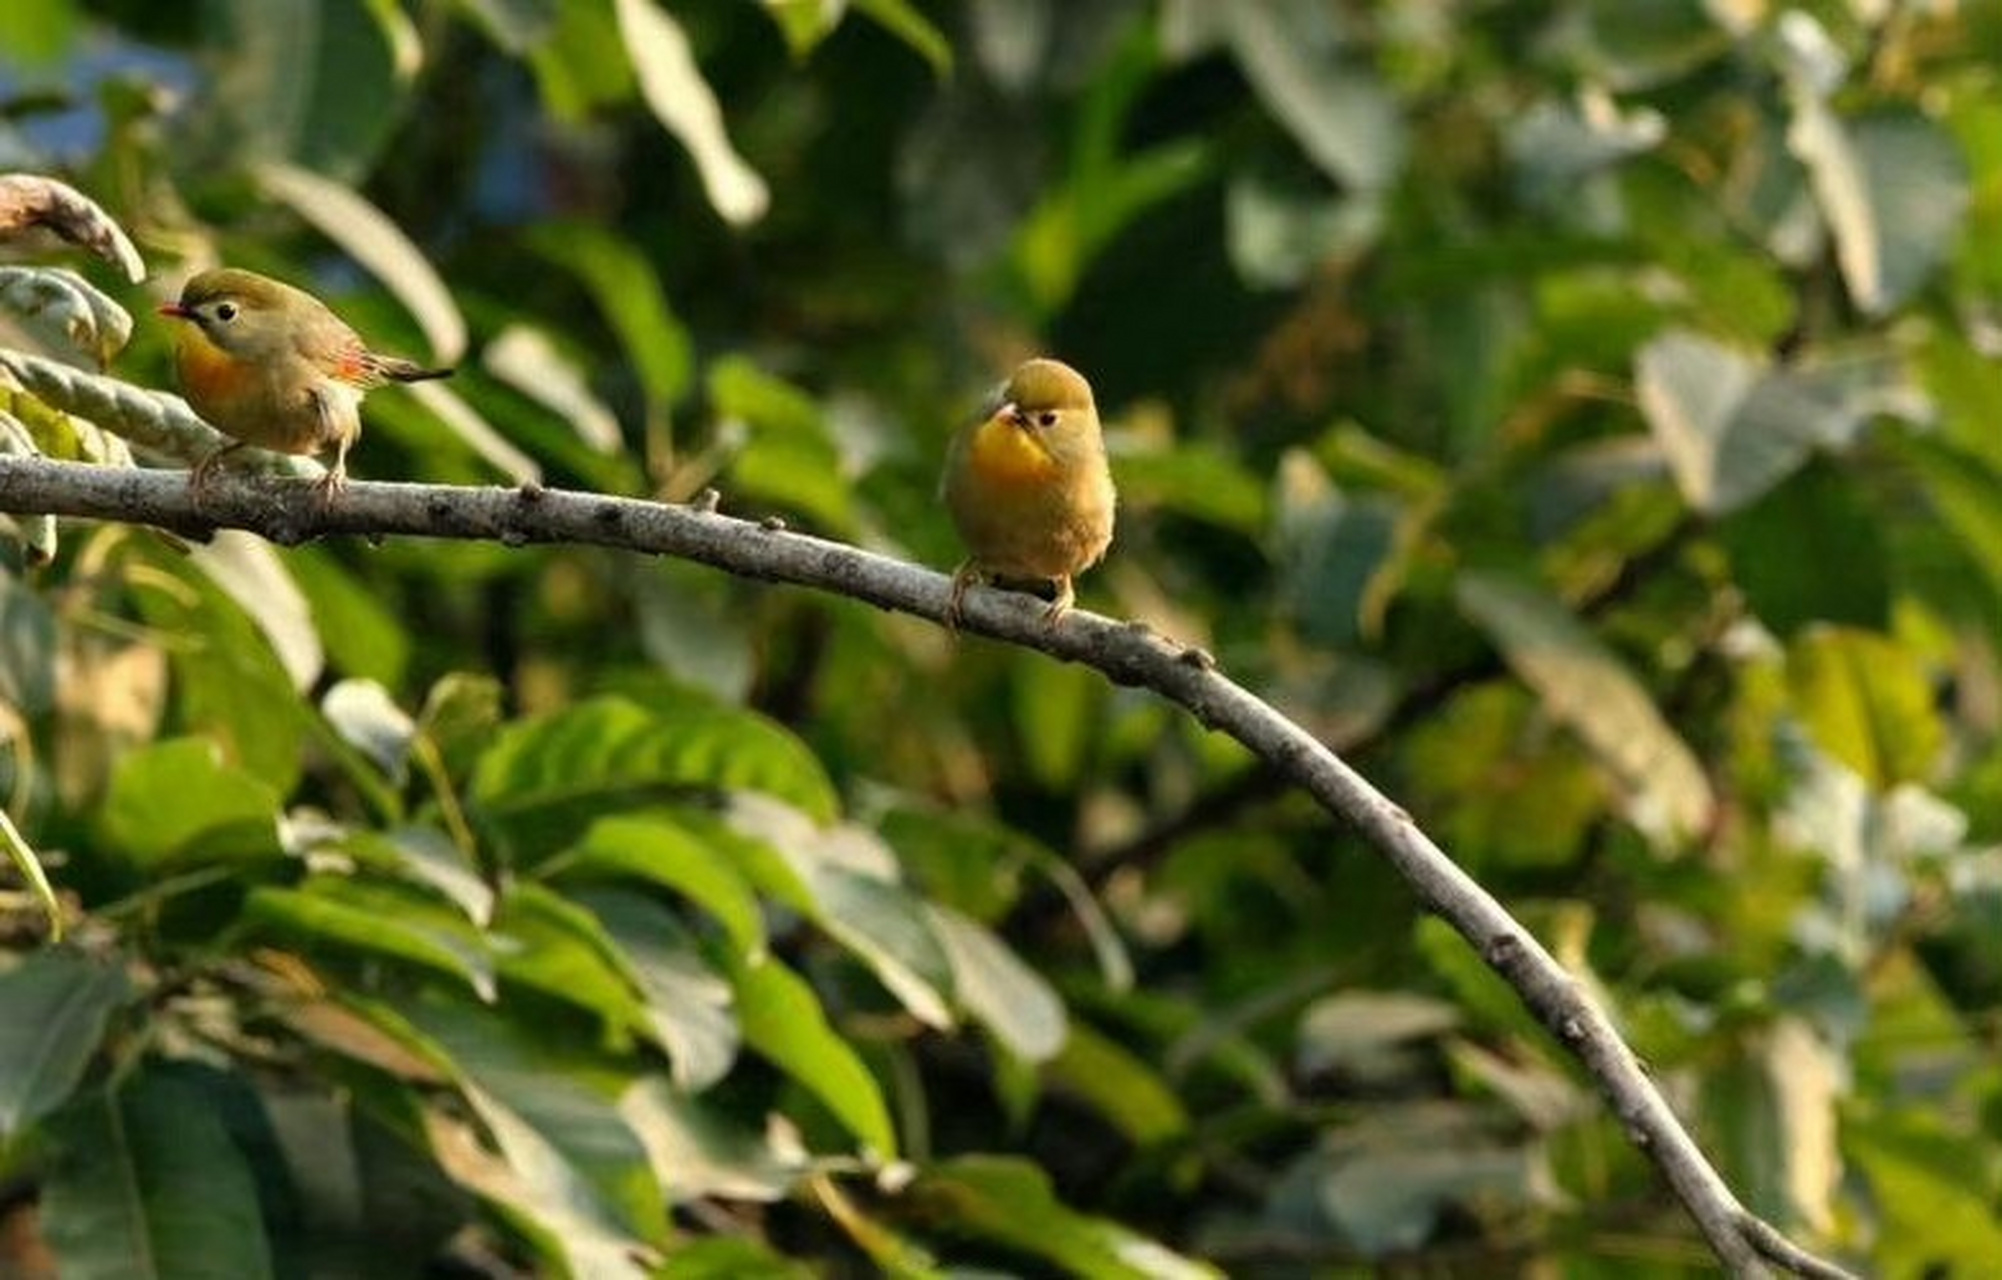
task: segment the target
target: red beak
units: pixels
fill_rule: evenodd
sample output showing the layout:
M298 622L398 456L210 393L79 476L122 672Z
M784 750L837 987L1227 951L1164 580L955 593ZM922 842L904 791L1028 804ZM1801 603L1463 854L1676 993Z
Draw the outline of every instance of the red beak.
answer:
M157 308L157 314L178 319L192 319L195 313L179 302L169 302L161 305Z

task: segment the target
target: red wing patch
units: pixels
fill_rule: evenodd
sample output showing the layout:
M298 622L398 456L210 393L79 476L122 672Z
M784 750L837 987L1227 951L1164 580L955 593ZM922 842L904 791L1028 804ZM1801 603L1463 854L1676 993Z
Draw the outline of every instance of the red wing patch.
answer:
M335 359L329 372L334 378L358 387L368 387L379 381L380 376L373 360L364 347L356 346L341 352Z

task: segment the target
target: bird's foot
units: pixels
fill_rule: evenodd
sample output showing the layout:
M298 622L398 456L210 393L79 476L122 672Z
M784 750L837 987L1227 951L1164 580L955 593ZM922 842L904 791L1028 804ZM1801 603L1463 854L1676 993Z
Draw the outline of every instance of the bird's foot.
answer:
M1042 615L1043 626L1047 629L1053 629L1074 604L1075 594L1070 576L1066 575L1055 579L1057 590L1055 597L1045 609Z
M197 461L189 472L189 487L191 498L197 507L201 506L212 485L214 475L225 456L243 447L243 442L233 441L215 449Z
M319 478L311 483L317 503L323 508L332 505L337 496L347 488L347 476L344 465L337 463Z
M943 618L944 624L949 632L956 634L963 617L963 606L966 593L971 587L984 581L984 577L973 560L968 560L960 565L955 571L952 579L950 596Z

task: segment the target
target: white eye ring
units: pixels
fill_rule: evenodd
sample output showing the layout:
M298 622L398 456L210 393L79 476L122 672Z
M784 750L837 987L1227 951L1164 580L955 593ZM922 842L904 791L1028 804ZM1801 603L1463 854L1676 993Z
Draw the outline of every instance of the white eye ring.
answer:
M214 312L217 319L224 322L228 322L234 319L238 313L238 309L235 304L228 302L222 302L217 305Z
M1045 410L1038 414L1036 420L1039 425L1045 428L1053 427L1057 423L1058 416L1055 411Z

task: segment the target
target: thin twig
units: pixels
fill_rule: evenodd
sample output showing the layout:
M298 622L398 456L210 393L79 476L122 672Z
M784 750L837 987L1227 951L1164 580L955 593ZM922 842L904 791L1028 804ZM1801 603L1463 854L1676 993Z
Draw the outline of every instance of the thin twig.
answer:
M1209 655L1165 640L1148 629L1078 610L1055 626L1044 625L1042 602L1020 594L984 589L968 594L958 628L1092 667L1117 684L1144 687L1183 706L1206 726L1229 734L1363 835L1395 867L1425 905L1459 932L1588 1071L1636 1146L1654 1162L1722 1264L1735 1275L1767 1275L1769 1261L1804 1275L1834 1278L1848 1273L1793 1246L1743 1207L1702 1153L1602 1009L1550 953L1387 798L1308 732L1220 673ZM795 584L942 622L951 594L947 576L813 536L786 532L777 521L744 521L710 509L527 486L515 489L358 482L325 505L306 483L226 477L193 502L185 473L101 468L29 458L0 458L0 511L90 517L186 528L205 524L245 529L286 545L334 534L495 540L511 546L539 543L587 544L694 560L743 577Z

